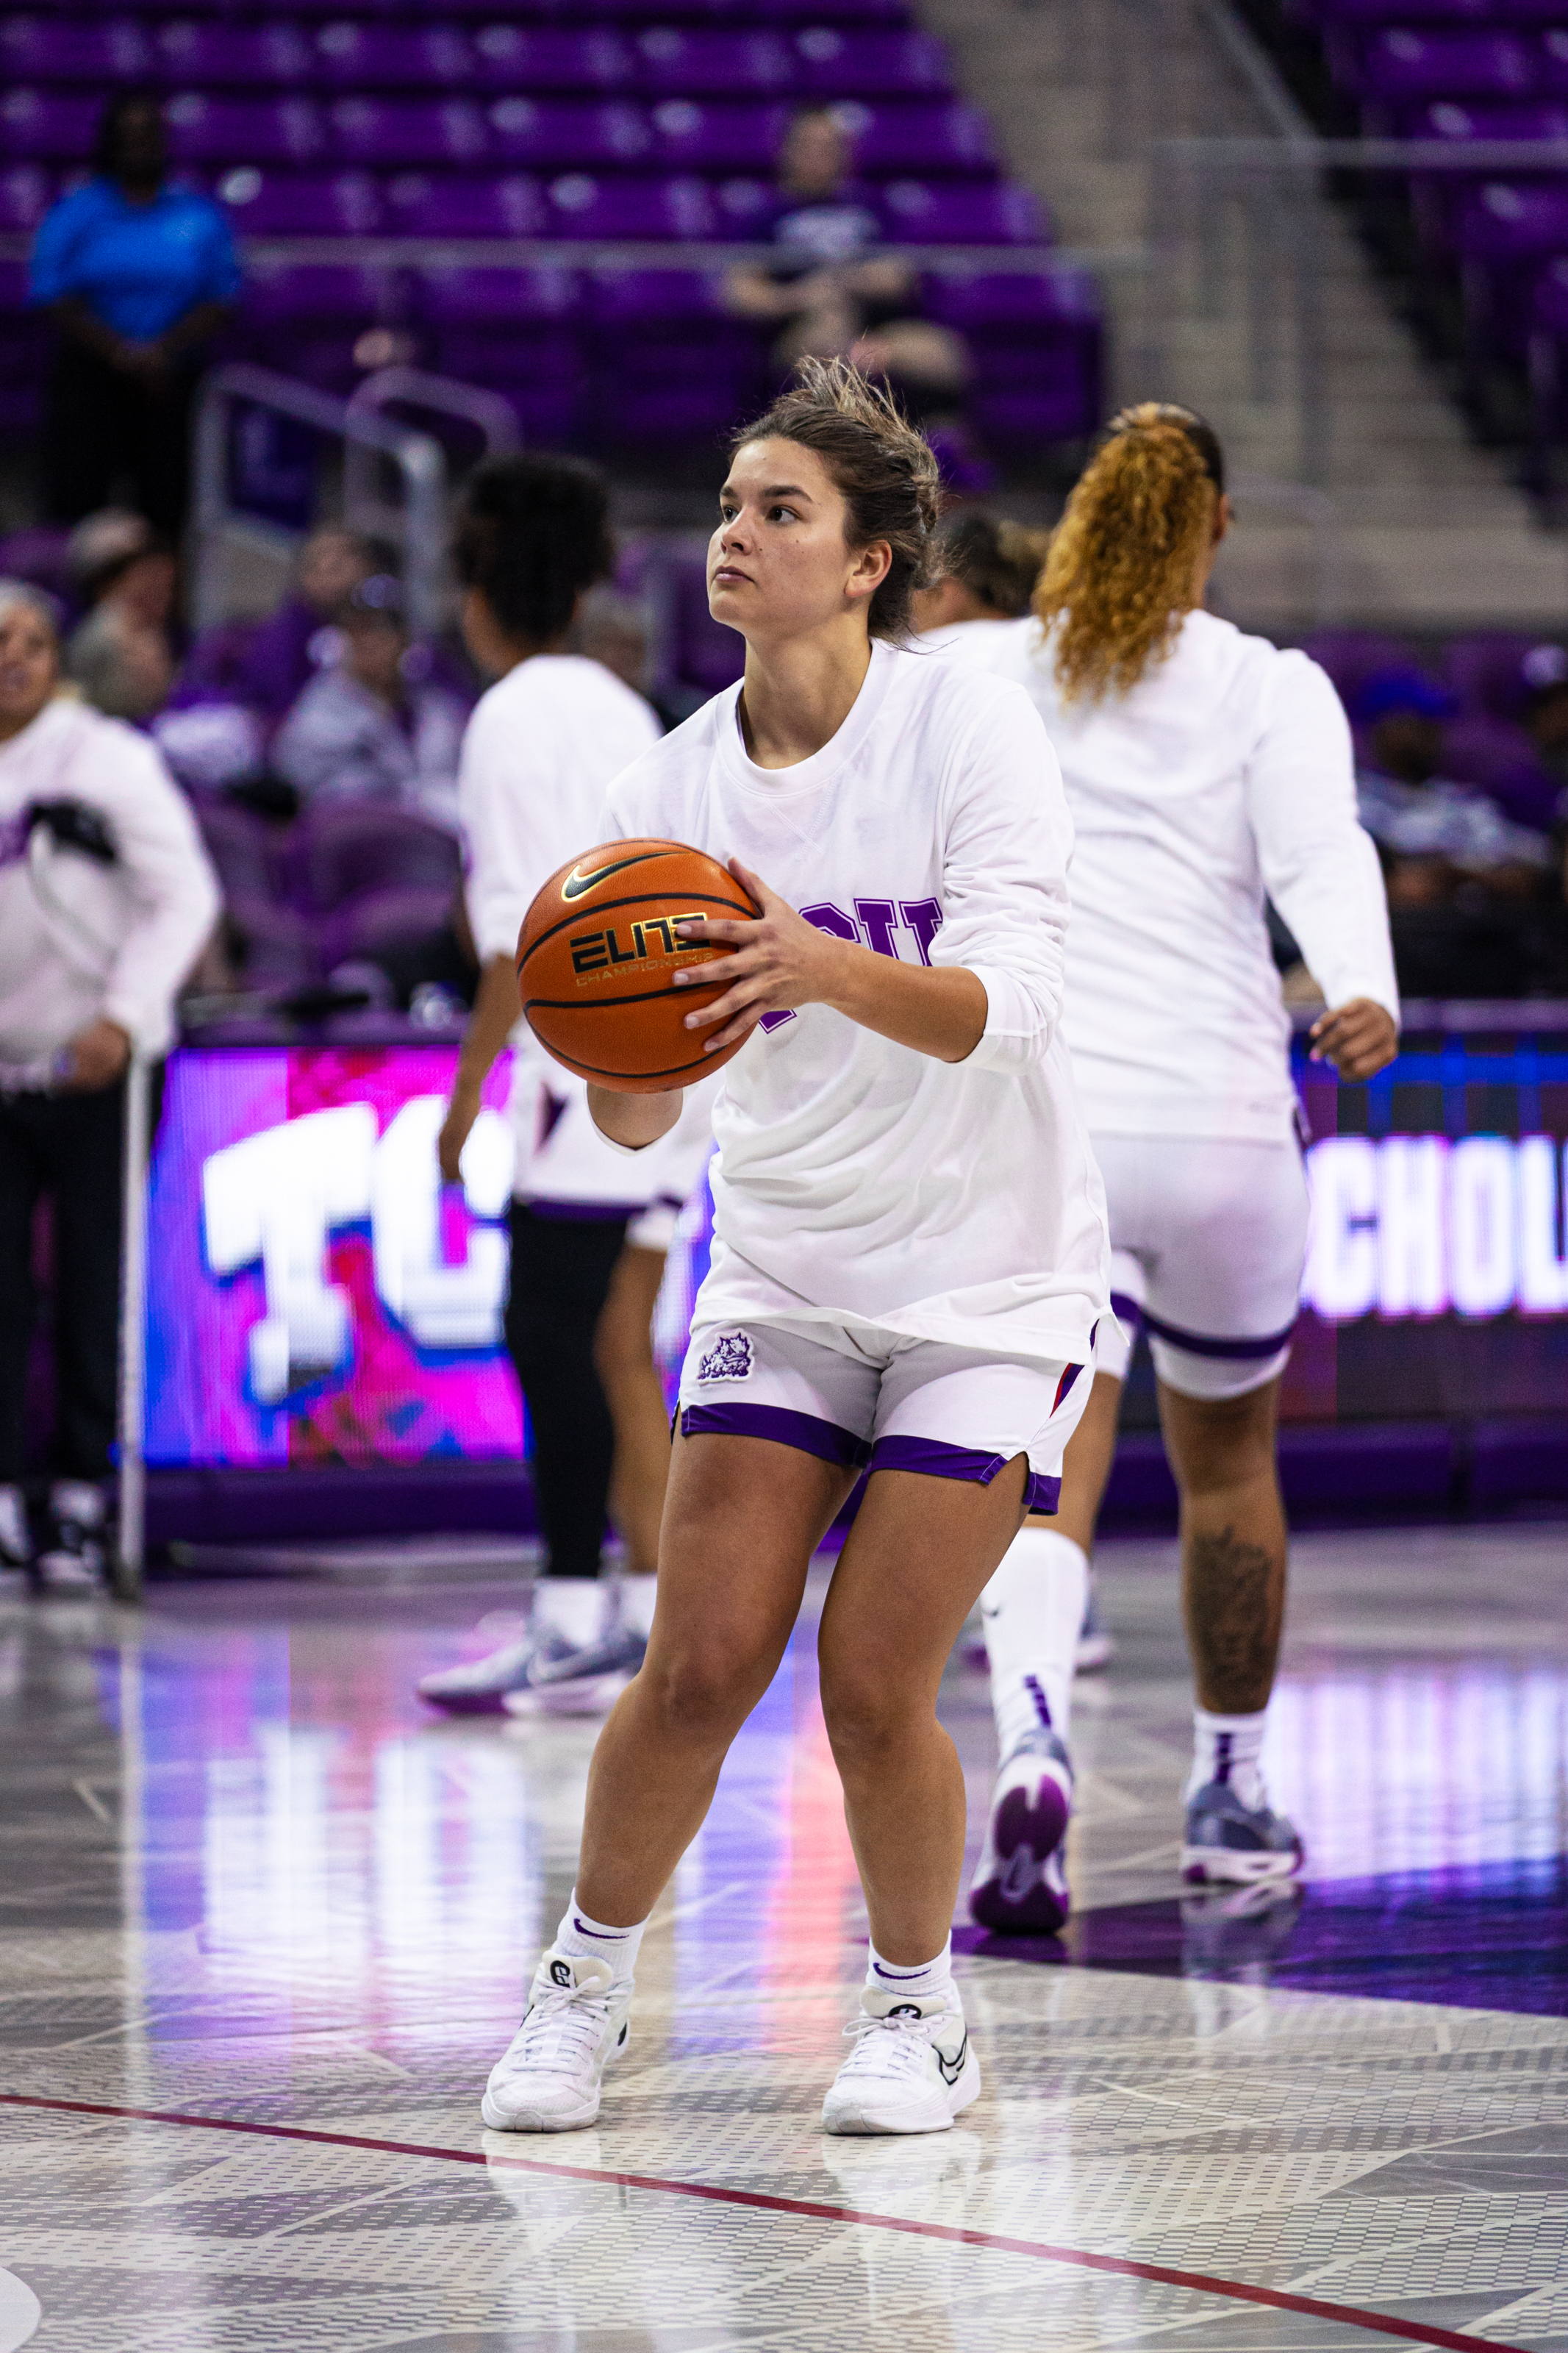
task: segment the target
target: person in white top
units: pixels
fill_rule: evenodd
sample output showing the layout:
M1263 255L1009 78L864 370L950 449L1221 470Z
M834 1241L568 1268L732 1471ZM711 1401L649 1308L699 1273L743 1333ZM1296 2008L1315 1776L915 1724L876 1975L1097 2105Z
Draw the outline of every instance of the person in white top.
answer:
M187 806L147 738L60 691L59 644L48 604L25 584L0 581L0 1565L31 1568L46 1582L90 1582L102 1567L101 1535L116 1412L125 1075L132 1054L160 1058L173 1042L174 997L209 937L220 910L219 891ZM54 1528L36 1562L23 1490L26 1369L36 1306L31 1280L33 1214L40 1195L50 1198L55 1222L55 1327L58 1402L52 1451L60 1472L48 1499Z
M1295 935L1331 1008L1313 1025L1311 1051L1358 1081L1382 1068L1396 1051L1398 1005L1379 860L1357 818L1350 731L1331 684L1306 656L1247 635L1202 608L1213 556L1231 520L1218 440L1190 410L1146 403L1117 417L1071 497L1026 620L994 637L990 661L1030 692L1059 757L1077 833L1064 1026L1110 1205L1114 1320L1100 1326L1090 1397L1068 1459L1059 1519L1022 1534L983 1599L1002 1761L988 1836L970 1897L975 1918L998 1930L1048 1932L1062 1925L1069 1900L1060 1852L1071 1798L1068 1706L1094 1527L1113 1454L1122 1384L1139 1321L1150 1333L1166 1448L1180 1493L1184 1609L1199 1700L1181 1867L1193 1883L1289 1878L1301 1869L1300 1840L1269 1804L1258 1763L1281 1632L1288 1537L1274 1460L1278 1398L1297 1309L1308 1209L1288 1056L1289 1028L1264 926L1267 892Z
M915 593L913 617L921 652L952 652L984 666L988 661L995 631L1029 613L1031 596L1047 553L1047 535L976 509L963 509L945 520L939 532L937 552L939 567L931 586Z
M594 470L565 459L531 455L490 461L471 477L454 542L466 639L477 664L497 680L472 712L463 741L458 793L468 852L467 900L482 976L439 1145L443 1176L455 1182L489 1070L510 1039L514 1052L509 1106L517 1141L505 1332L530 1413L535 1497L549 1556L524 1633L485 1657L426 1675L418 1686L426 1701L456 1711L602 1710L629 1679L651 1619L658 1535L668 1453L667 1410L651 1349L650 1318L677 1214L700 1175L710 1140L701 1116L643 1164L630 1164L602 1139L588 1115L584 1084L544 1056L521 1019L514 959L520 926L539 887L593 837L609 780L658 740L659 724L647 702L599 663L559 651L584 595L613 565L605 484ZM627 1545L628 1569L608 1606L599 1574L607 1504Z
M648 1658L602 1734L592 1768L577 1889L534 1980L528 2017L489 2079L482 2112L491 2128L553 2131L594 2120L604 2066L625 2043L637 1949L650 1911L704 1818L730 1742L771 1682L797 1617L810 1558L864 1470L867 1491L834 1571L818 1636L822 1701L869 1913L871 1953L854 2050L825 2100L823 2128L846 2134L944 2130L980 2088L948 1955L965 1833L963 1773L933 1707L946 1652L1032 1502L1050 1509L1109 1282L1103 1202L1059 1034L1070 828L1048 739L1024 691L900 649L929 555L939 480L931 449L891 405L843 363L801 362L797 385L736 440L708 559L710 610L746 638L745 675L620 776L595 839L674 837L726 860L761 908L759 920L679 924L678 931L733 947L726 992L686 1026L713 1049L742 1039L718 1099L714 1263L697 1302L680 1397ZM680 1114L679 1092L633 1096L589 1087L593 1117L623 1147L653 1149Z

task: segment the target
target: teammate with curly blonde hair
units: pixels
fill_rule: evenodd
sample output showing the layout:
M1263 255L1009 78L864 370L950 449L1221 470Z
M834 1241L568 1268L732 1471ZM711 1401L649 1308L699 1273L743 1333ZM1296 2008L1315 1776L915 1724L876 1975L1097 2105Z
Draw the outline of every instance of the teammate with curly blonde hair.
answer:
M1258 1763L1284 1614L1287 1534L1275 1466L1275 1422L1303 1259L1308 1204L1288 1061L1289 1026L1264 927L1266 892L1293 932L1331 1008L1313 1027L1313 1052L1363 1080L1395 1052L1397 1002L1379 863L1356 818L1350 732L1331 683L1305 656L1247 635L1203 609L1214 554L1232 522L1218 438L1191 410L1143 402L1114 418L1070 498L1035 594L1035 618L989 634L993 667L1026 684L1058 754L1076 831L1065 1028L1109 1202L1115 1317L1100 1327L1089 1401L1067 1456L1058 1518L1021 1533L983 1599L1003 1767L970 1905L994 1928L1048 1934L1066 1919L1068 1897L1061 1852L1071 1799L1068 1710L1096 1519L1113 1454L1121 1390L1139 1321L1150 1333L1166 1448L1180 1493L1184 1610L1198 1692L1182 1865L1193 1883L1289 1881L1301 1867L1300 1840L1269 1802Z
M602 2071L625 2042L637 1947L653 1906L703 1820L728 1747L773 1679L800 1608L809 1559L864 1470L866 1493L831 1577L817 1639L822 1704L868 1914L871 1950L850 2052L824 2101L824 2129L849 2134L944 2131L978 2094L981 2076L949 1964L966 1826L963 1771L934 1704L948 1651L1030 1508L1052 1509L1109 1284L1103 1202L1058 1035L1070 828L1047 733L1022 688L906 649L911 596L927 575L938 481L932 453L889 401L841 364L805 361L796 385L735 442L708 557L710 610L746 639L744 677L636 762L612 786L600 839L675 838L727 859L761 911L758 921L682 923L682 934L731 946L725 994L686 1025L717 1048L743 1039L717 1097L714 1256L693 1311L662 1532L657 1607L645 1665L611 1715L593 1760L577 1884L482 2107L491 2128L542 2132L587 2126L598 2113ZM681 1096L590 1091L592 1116L611 1141L641 1151L676 1124Z

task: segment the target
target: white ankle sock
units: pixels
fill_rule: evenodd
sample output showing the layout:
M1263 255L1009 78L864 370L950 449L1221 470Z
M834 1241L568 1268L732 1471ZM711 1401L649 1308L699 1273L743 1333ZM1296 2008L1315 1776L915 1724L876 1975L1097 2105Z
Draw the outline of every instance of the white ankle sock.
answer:
M542 1577L536 1579L533 1588L533 1609L535 1627L559 1634L578 1649L595 1640L604 1620L606 1588L597 1578Z
M1193 1767L1184 1795L1189 1799L1212 1781L1228 1782L1245 1806L1255 1809L1266 1803L1266 1790L1258 1762L1267 1722L1267 1710L1248 1715L1221 1715L1194 1708L1194 1751Z
M1054 1531L1025 1527L982 1593L981 1603L1000 1755L1005 1760L1028 1734L1047 1728L1067 1740L1078 1641L1084 1609L1089 1565L1081 1546Z
M919 2000L946 1989L951 1984L951 1936L936 1957L927 1964L913 1968L886 1962L871 1947L868 1957L867 1984L882 1991L904 1992Z
M571 1957L595 1956L610 1963L616 1983L631 1981L647 1921L628 1927L615 1927L595 1921L581 1910L574 1892L554 1937L555 1949Z
M646 1639L650 1631L657 1593L657 1576L653 1573L624 1574L619 1581L622 1622L630 1630Z

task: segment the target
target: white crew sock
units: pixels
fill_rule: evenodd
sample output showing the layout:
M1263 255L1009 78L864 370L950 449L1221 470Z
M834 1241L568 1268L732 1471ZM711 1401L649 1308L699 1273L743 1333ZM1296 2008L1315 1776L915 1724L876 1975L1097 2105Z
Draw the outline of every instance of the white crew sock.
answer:
M946 1990L951 1985L951 1935L936 1957L926 1964L912 1968L888 1962L870 1947L866 1984L879 1990L904 1993L920 2000Z
M1258 1764L1267 1720L1267 1710L1247 1715L1221 1715L1196 1708L1194 1712L1194 1760L1184 1795L1189 1799L1212 1781L1228 1782L1246 1807L1256 1810L1267 1802L1265 1786Z
M628 1927L615 1927L595 1921L580 1909L575 1890L556 1933L554 1949L572 1958L593 1955L610 1963L616 1983L631 1981L647 1921Z
M625 1627L646 1640L651 1629L657 1593L657 1574L649 1573L623 1574L619 1581L621 1620Z
M575 1648L582 1648L597 1638L605 1619L606 1588L597 1578L547 1577L537 1577L533 1587L533 1613L536 1629L559 1634Z
M1017 1536L981 1596L981 1611L990 1670L1000 1757L1005 1760L1027 1735L1047 1728L1067 1741L1078 1641L1084 1611L1089 1564L1082 1547L1054 1531L1026 1527Z

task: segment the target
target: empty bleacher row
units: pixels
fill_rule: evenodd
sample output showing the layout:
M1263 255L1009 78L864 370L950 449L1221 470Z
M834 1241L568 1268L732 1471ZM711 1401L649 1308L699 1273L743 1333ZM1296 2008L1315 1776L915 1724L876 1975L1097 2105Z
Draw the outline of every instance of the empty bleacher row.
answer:
M247 292L225 355L267 358L330 390L351 390L374 349L507 392L527 437L609 452L669 438L706 442L776 380L765 330L727 304L721 256L693 251L690 269L588 257L520 255L517 244L724 247L768 244L780 211L773 169L794 107L828 102L854 145L853 199L870 207L886 245L923 247L920 311L965 338L973 358L970 420L986 448L1021 457L1091 430L1101 402L1103 321L1093 280L1070 269L985 268L985 249L1047 247L1052 227L1032 193L1006 179L984 114L956 93L944 45L910 24L900 0L834 0L738 26L728 8L662 6L654 24L608 0L567 25L525 10L499 24L486 10L301 9L277 22L228 7L0 16L1 233L13 240L0 271L0 307L16 324L0 366L0 421L27 423L43 360L40 332L22 329L21 241L82 170L106 87L132 80L161 90L174 171L223 203L247 248ZM376 239L327 256L301 241ZM459 239L461 254L420 250Z

